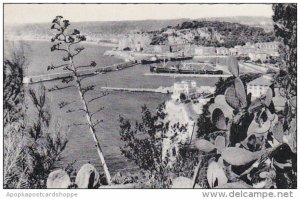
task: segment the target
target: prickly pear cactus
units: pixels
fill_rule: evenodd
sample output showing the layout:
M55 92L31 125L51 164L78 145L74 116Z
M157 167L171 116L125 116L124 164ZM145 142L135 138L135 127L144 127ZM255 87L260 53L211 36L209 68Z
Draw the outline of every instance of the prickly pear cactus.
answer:
M239 101L239 106L242 108L246 108L247 106L247 97L243 83L239 77L235 78L234 84L236 95Z
M228 71L229 70L231 72L233 76L238 77L239 75L239 66L238 62L236 58L232 56L229 56L227 60Z
M99 174L93 165L89 164L84 164L80 169L77 174L75 182L77 184L78 188L95 188L99 182L99 178L100 176Z
M196 148L201 151L205 152L209 152L213 151L216 148L215 145L208 141L204 139L198 139L200 140L196 140L195 143Z
M69 176L64 170L60 169L58 170L56 170L50 173L47 179L47 188L55 188L53 189L61 188L65 189L68 188L71 183Z
M222 130L226 130L227 128L226 122L226 118L225 118L224 114L221 109L217 108L213 111L212 116L212 122L218 129Z
M239 100L236 94L236 91L234 87L232 86L231 86L227 88L225 92L225 99L228 104L234 109L238 109L240 106Z

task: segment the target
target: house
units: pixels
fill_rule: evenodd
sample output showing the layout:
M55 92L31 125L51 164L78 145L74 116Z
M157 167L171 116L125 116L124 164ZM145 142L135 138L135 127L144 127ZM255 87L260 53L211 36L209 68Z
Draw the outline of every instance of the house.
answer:
M214 47L197 46L196 46L194 49L194 55L197 56L206 56L215 55L216 53L216 48Z
M252 102L254 100L265 96L269 88L273 83L273 76L271 75L264 75L252 81L247 83L247 94L252 93L251 98ZM278 111L283 110L286 102L286 97L285 99L282 95L281 97L280 90L282 88L275 87L274 90L275 95L273 98L274 105L276 110Z
M248 53L248 55L250 59L250 60L254 61L261 60L262 62L268 59L269 55L267 53L259 52L255 52L251 53Z
M259 98L265 95L270 85L272 85L273 81L273 80L272 76L268 75L264 75L247 83L247 94L252 93L252 99Z
M234 56L238 54L238 49L236 48L230 48L229 50L229 54Z
M220 48L216 48L216 51L217 55L229 55L229 49L224 47L218 47Z
M180 98L184 97L186 99L184 100L192 99L194 98L197 92L197 85L195 81L180 81L182 82L178 82L174 83L173 89L173 93L171 97L173 100L177 100L181 101L182 99Z
M253 45L257 48L262 49L275 50L277 51L279 47L279 44L281 43L277 42L262 42L260 43L256 43Z

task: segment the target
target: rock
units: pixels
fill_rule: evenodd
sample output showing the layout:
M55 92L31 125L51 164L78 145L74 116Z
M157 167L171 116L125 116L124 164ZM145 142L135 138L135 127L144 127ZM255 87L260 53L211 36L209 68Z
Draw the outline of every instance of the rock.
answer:
M54 171L50 173L47 179L47 188L68 188L68 187L71 183L70 179L68 175L64 170L60 169L55 171Z
M84 164L80 169L77 174L75 182L77 184L78 188L95 188L95 187L98 183L100 175L99 174L96 170L94 166L90 164Z

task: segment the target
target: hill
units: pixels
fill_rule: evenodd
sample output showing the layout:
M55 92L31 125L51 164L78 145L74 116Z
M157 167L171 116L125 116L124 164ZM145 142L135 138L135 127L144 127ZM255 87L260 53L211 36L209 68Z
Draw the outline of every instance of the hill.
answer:
M111 35L126 34L132 31L137 30L143 32L148 32L160 30L165 27L172 26L176 26L185 22L190 22L195 20L187 19L171 19L169 20L148 20L126 21L118 21L96 22L79 22L71 23L72 27L77 28L87 35L93 37L106 37L107 35ZM21 37L49 38L51 34L50 31L51 22L48 23L28 24L24 24L15 26L9 25L11 26L6 25L4 28L4 37ZM231 22L263 28L266 31L271 29L272 25L272 19L264 17L226 17L222 18L215 18L197 19L197 21L201 20L208 21L218 21Z
M221 47L225 47L229 48L238 45L245 45L246 42L256 43L259 42L270 42L275 40L274 32L266 32L263 28L259 27L255 27L238 23L216 21L208 21L202 20L200 21L194 20L192 21L186 21L182 23L175 26L169 26L161 29L161 31L154 34L151 44L153 45L170 44L193 44L207 46Z

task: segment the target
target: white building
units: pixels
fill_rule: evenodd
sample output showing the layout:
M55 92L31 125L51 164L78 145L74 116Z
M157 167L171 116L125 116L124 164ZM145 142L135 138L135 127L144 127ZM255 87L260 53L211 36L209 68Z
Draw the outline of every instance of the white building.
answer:
M268 59L269 55L265 53L257 52L252 52L254 53L249 53L248 55L251 60L254 61L261 60L262 62Z
M220 48L216 48L216 51L217 55L229 55L229 49L224 47L218 47Z
M268 89L273 82L273 77L270 75L265 75L263 76L258 78L248 83L247 84L247 94L252 93L251 100L256 100L254 99L260 98L265 96ZM286 98L282 96L281 97L280 90L282 88L275 87L274 89L275 95L273 98L273 102L276 110L278 111L283 110L286 102Z
M265 75L258 78L253 80L253 81L247 83L247 94L252 93L252 99L260 98L261 97L265 95L269 87L272 83L273 78L271 77L273 76Z
M196 46L194 49L194 55L197 56L204 56L215 55L216 53L216 48L214 47L208 47L200 46Z
M173 89L173 93L171 97L174 100L180 100L180 97L183 93L186 99L191 99L196 95L197 89L197 85L195 81L181 81L183 82L178 82L174 83Z

